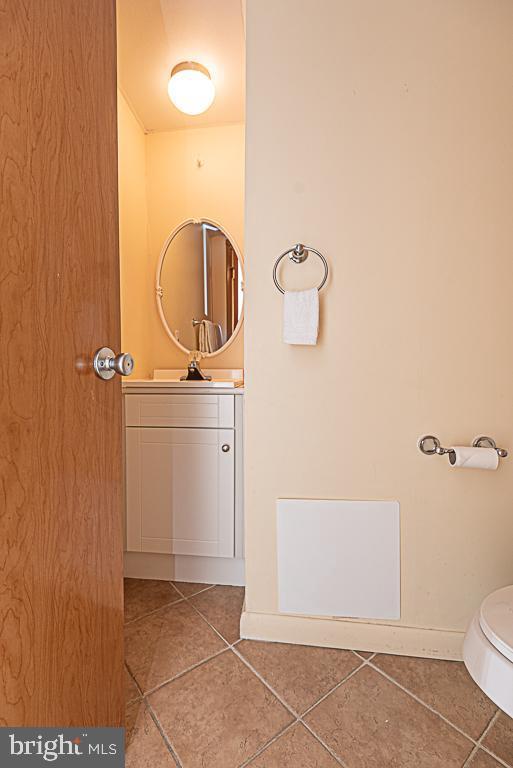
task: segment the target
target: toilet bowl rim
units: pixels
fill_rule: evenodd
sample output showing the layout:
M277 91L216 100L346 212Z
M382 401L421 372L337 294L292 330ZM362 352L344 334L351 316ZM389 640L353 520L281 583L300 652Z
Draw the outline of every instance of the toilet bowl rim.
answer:
M487 640L504 656L513 664L513 584L496 590L488 595L482 602L478 613L479 625Z

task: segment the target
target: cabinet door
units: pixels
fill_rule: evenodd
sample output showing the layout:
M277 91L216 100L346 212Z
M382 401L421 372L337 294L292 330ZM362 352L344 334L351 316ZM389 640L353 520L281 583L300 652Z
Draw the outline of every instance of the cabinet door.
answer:
M184 428L126 428L127 504L127 550L132 551L227 557L234 557L234 473L235 443L233 430Z

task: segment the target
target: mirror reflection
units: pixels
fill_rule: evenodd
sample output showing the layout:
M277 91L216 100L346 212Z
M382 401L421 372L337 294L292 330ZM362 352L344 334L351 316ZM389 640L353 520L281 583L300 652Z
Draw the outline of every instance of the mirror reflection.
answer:
M178 228L168 242L161 256L157 278L157 292L162 319L168 332L176 342L188 352L198 350L204 354L215 354L230 341L240 320L243 306L243 284L242 265L235 245L219 225L207 220L186 222Z

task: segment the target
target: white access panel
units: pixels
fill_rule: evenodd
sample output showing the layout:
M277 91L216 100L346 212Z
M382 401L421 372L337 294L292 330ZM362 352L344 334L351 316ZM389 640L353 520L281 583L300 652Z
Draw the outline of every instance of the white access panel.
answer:
M399 503L395 501L366 501L279 499L277 503L277 533L279 600L279 611L286 613L372 619L400 619L400 526Z

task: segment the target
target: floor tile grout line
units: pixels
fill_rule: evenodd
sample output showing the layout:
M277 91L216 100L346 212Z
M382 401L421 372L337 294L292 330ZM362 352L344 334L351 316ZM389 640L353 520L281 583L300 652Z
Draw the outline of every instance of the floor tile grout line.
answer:
M177 756L147 697L169 684L230 650L242 661L245 665L280 702L295 720L276 734L239 767L243 768L247 766L285 733L297 724L302 724L309 732L343 768L346 768L346 764L303 719L314 709L358 672L366 666L376 671L442 720L457 731L474 745L463 767L470 766L471 760L480 748L498 761L505 768L512 768L481 743L498 718L500 710L495 713L477 741L474 739L436 710L376 666L369 663L376 654L368 659L361 658L362 662L332 688L300 715L296 712L235 647L243 641L240 637L232 644L228 644L225 638L200 614L205 621L219 636L228 646L186 669L147 692L141 694L145 703L151 710L159 724L159 730L172 754L175 760ZM182 763L178 762L179 768L183 768ZM134 679L139 690L141 690Z
M172 682L191 672L227 651L231 650L260 681L268 688L294 719L283 729L276 734L241 765L246 766L285 733L300 722L338 763L344 768L345 766L326 744L310 729L287 703L245 659L235 647L241 642L243 638L238 638L231 644L221 633L194 604L191 599L197 595L213 589L216 585L211 585L193 595L185 596L175 585L171 584L182 598L145 615L148 616L164 607L186 601L200 617L216 634L227 646L223 649L181 672L145 693L141 693L144 705L148 708L158 730L174 760L179 768L183 768L181 761L166 733L148 697ZM137 683L137 689L141 690ZM131 623L139 619L134 619Z
M177 752L171 743L150 702L145 699L145 705L149 711L152 719L165 745L172 756L177 768L183 768L183 764Z
M475 756L479 751L479 749L478 745L474 745L469 755L465 761L462 767L463 768L469 768L471 765Z
M295 720L283 730L287 730L297 723L301 723L332 756L344 768L345 764L341 760L321 738L301 719L306 715L316 706L366 664L362 657L355 658L362 659L361 663L318 700L305 711L303 715L299 715L244 657L235 647L243 641L240 637L230 645L226 640L204 616L195 608L203 619L219 636L228 646L163 682L142 695L145 700L156 692L172 682L223 654L230 649L244 664L277 699ZM280 731L256 753L251 756L243 765L246 765L266 748L285 731Z
M368 661L368 666L372 669L377 672L423 706L437 716L448 725L454 729L470 741L475 745L477 741L462 729L449 720L446 716L442 714L415 694L377 666L369 662Z
M429 705L374 664L369 662L379 654L375 653L369 659L365 659L363 663L315 704L298 719L310 730L309 725L301 720L307 715L332 693L366 665L378 672L396 686L434 714L452 728L458 732L474 745L469 755L464 764L463 768L471 765L471 760L479 749L486 752L491 756L496 759L506 768L513 768L482 744L483 740L496 721L500 713L499 710L493 715L480 737L476 740L435 709ZM311 731L318 739L322 742L314 731Z
M246 768L255 760L268 750L271 746L287 733L298 726L303 726L310 734L333 758L342 768L347 768L346 763L342 761L334 751L305 723L299 718L298 718L277 733L244 762L237 768Z
M180 590L173 582L169 582L185 600L189 600L197 595L201 594L214 588L219 585L215 584L211 584L196 592L188 596L187 596L182 592Z
M233 648L233 644L228 641L221 633L201 612L193 603L188 600L190 605L207 624L221 639L229 648ZM238 638L236 642L237 642L242 638Z
M499 710L496 711L481 734L479 738L476 742L476 746L469 757L469 766L470 764L470 758L475 755L481 747L481 743L493 726L497 720L499 716ZM464 764L467 765L467 763Z
M334 751L313 729L309 724L300 719L299 721L306 729L326 750L343 768L348 768L344 760L336 753Z
M493 757L499 763L506 768L511 768L510 764L505 761L484 744L483 741L496 723L500 716L502 710L498 709L494 715L491 719L489 723L481 735L477 743L477 747L482 751Z
M478 748L487 753L495 759L506 768L513 768L501 758L484 745L482 741L491 729L500 714L500 709L497 710L478 739L474 738L438 711L381 669L377 665L370 663L371 659L367 662L369 666L398 687L411 697L438 717L448 725L458 732L467 739L472 742L474 746L472 750L464 764L464 768L470 759L476 752Z
M367 658L361 655L359 651L356 651L351 649L353 653L357 655L359 658L364 660L365 661L369 661L377 656L379 654L376 652L374 652Z
M214 632L226 643L227 647L166 681L145 694L144 697L151 695L161 688L220 655L230 649L280 702L295 720L287 728L291 727L296 723L301 723L337 761L345 768L345 764L341 760L331 749L302 719L307 714L316 706L345 682L360 669L367 664L367 660L355 653L355 657L361 660L360 664L306 710L303 715L299 715L256 670L235 647L242 642L242 637L230 644L226 639L192 602L190 604L193 608ZM255 752L248 760L253 760L256 756ZM189 598L184 599L189 603ZM279 733L276 738L283 733ZM265 745L261 751L267 747ZM247 760L244 765L248 764Z
M241 642L240 637L231 645L208 657L195 665L190 667L146 693L142 695L142 702L150 711L152 718L157 726L160 733L179 768L184 768L178 754L174 748L172 743L158 717L148 697L160 690L164 687L185 675L189 672L191 672L228 651L233 649L233 646Z
M219 656L229 650L231 650L229 646L225 647L183 670L155 686L151 689L143 694L143 698L149 697L167 685L179 679L189 672L191 672Z
M165 686L181 677L187 673L192 671L220 655L226 651L235 648L233 647L241 642L241 638L239 638L231 644L225 639L195 607L191 605L194 609L211 629L212 629L227 646L214 653L205 658L161 683L144 693L134 677L125 660L125 664L140 693L142 698L144 698L151 695Z
M295 723L301 723L342 767L346 768L345 764L342 760L324 741L303 719L316 706L351 677L360 669L365 666L365 661L347 675L334 687L301 715L296 712L286 701L251 664L241 653L232 647L231 650L265 686L270 691L295 719Z
M173 606L186 602L187 599L178 595L177 599L150 611L140 616L135 617L127 622L124 622L124 628L131 627L135 623L142 620L147 618L164 609Z
M226 647L209 656L159 684L148 691L144 693L135 679L135 675L129 670L139 690L141 691L141 696L144 698L151 695L161 688L179 678L188 672L193 670L205 663L216 657L225 651L233 647L209 621L205 617L188 598L184 598L155 610L150 613L155 613L163 608L180 603L187 603L211 629L212 629L225 645ZM200 592L190 596L190 598L209 590L218 585L211 585ZM240 642L239 637L235 643ZM138 620L134 619L130 624ZM128 665L125 660L125 664L128 669Z
M126 706L135 702L142 698L144 698L144 694L142 690L134 676L125 659L124 663L124 667L139 694L137 697L129 701L125 701L125 706Z
M511 764L507 763L495 753L490 751L486 746L480 745L477 751L481 751L491 757L502 766L505 768L511 768Z
M471 768L473 760L478 753L482 752L495 760L498 764L504 768L512 768L511 764L506 762L500 757L498 755L482 744L476 744L469 757L464 764L463 768Z
M236 648L232 647L231 650L244 664L265 686L278 700L296 720L300 720L300 716L266 680Z
M493 716L491 717L489 722L483 731L481 735L477 741L478 744L481 744L482 740L486 737L491 729L498 719L500 715L500 709L497 709Z
M475 744L466 760L465 761L462 767L463 768L468 768L470 767L476 755L480 750L479 745Z
M166 743L170 746L173 756L179 757L173 747L151 704L147 698L166 685L230 650L241 660L244 664L277 699L294 719L283 729L277 733L239 767L244 768L248 765L285 733L296 725L301 724L342 767L346 768L345 764L319 736L313 731L309 725L303 722L302 718L272 687L234 647L243 640L239 638L233 644L184 671L142 696L146 704L150 709L159 725L159 730L165 738ZM362 663L334 687L340 685L359 669L365 665ZM335 689L331 689L327 694L319 699L318 703ZM305 713L310 712L311 707ZM180 761L180 768L183 766Z
M143 620L166 608L186 602L186 598L182 598L179 594L176 599L157 608L147 612L132 619L128 621L124 622L124 628L130 627L135 623Z
M260 681L277 699L295 719L295 722L291 723L290 726L300 723L309 731L343 768L346 768L335 753L324 743L322 739L317 736L307 724L303 722L302 718L288 703L251 664L240 652L233 648L232 651Z
M317 700L312 704L301 714L296 712L293 708L285 699L281 697L264 677L253 666L243 655L240 651L235 651L236 654L246 665L266 686L291 713L296 717L299 722L317 706L365 665L365 660L361 659L361 663L354 669L345 676ZM234 650L234 646L230 647Z
M124 622L124 627L130 626L135 622L148 617L159 611L172 605L184 602L184 601L189 602L189 599L212 589L220 585L212 584L188 596L184 595L170 580L167 583L176 591L177 595L176 599L162 605L155 609L129 620Z
M170 586L176 593L182 597L186 597L180 591L173 583L172 581L169 581L167 582Z
M287 725L273 736L272 738L265 742L263 746L261 747L254 753L242 763L237 768L245 768L252 762L256 759L281 737L298 724L298 720L294 720L293 722Z
M481 734L474 747L464 764L462 768L468 768L471 764L475 756L479 752L480 746L482 741L498 718L499 714L499 710L496 711Z
M306 710L301 716L302 719L311 713L311 712L340 687L344 684L359 671L366 666L366 662L363 659L361 663L341 680L337 683L327 692Z
M462 768L470 766L476 754L480 749L498 761L505 768L511 768L511 766L489 749L482 742L495 723L500 714L500 709L495 712L480 737L476 740L461 729L436 710L376 666L369 663L376 654L368 659L361 657L361 663L306 710L302 715L298 714L248 661L234 647L242 642L242 638L237 639L233 644L228 644L224 637L205 619L208 625L212 627L228 646L186 669L144 694L127 665L125 665L140 694L144 703L151 711L153 719L157 721L160 733L179 768L183 768L182 764L157 717L147 697L169 684L221 655L230 649L280 702L295 720L276 734L243 763L240 768L247 766L289 730L299 724L303 725L309 732L338 763L345 768L345 763L303 719L308 715L327 698L364 667L368 666L380 674L465 737L474 745ZM139 700L134 698L129 704L135 703Z
M378 654L375 654L367 659L365 659L361 665L350 673L345 679L341 681L331 690L317 702L308 709L302 716L297 719L307 727L309 725L302 720L306 716L337 689L364 667L367 666L376 671L400 689L434 714L452 728L458 732L474 745L464 765L464 767L479 748L486 752L499 761L506 768L512 768L494 753L481 743L493 725L500 714L499 710L494 714L478 740L475 739L453 723L447 718L435 709L425 702L378 667L370 662ZM315 732L311 732L321 741Z

